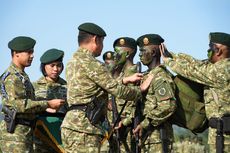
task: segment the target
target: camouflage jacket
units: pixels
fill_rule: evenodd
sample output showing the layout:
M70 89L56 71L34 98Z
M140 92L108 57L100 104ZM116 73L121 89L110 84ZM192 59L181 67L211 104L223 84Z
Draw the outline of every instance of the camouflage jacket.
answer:
M44 98L48 100L55 99L66 99L67 90L66 85L66 81L63 79L59 77L58 81L57 82L53 82L49 81L43 76L37 81L33 83L33 84L35 91L35 95L36 99L44 99Z
M133 100L141 97L141 93L139 87L128 87L114 79L112 77L107 70L103 64L96 59L88 49L79 48L77 52L74 53L73 58L69 61L67 65L66 71L67 89L68 87L67 96L67 100L70 106L76 104L86 104L90 102L93 97L97 97L97 101L104 103L108 103L108 93L120 98L127 98L127 100ZM91 125L87 118L85 117L85 113L82 111L72 110L67 113L61 126L67 128L74 130L89 133L101 134L102 130ZM107 106L105 111L106 113Z
M134 118L135 108L135 103L132 101L128 101L123 112L121 116L122 118L122 124L126 126L132 123L132 118ZM122 69L122 70L120 74L117 79L118 80L120 80L124 78L125 77L127 77L132 75L136 73L137 73L137 65L132 65L134 66L131 66L125 69ZM118 109L118 114L124 105L125 101L126 100L116 98L116 101ZM134 84L130 84L127 86L134 86Z
M15 108L17 111L17 118L22 118L31 120L35 118L35 113L38 112L44 111L47 107L47 101L35 101L34 90L34 89L31 83L27 74L23 71L18 68L15 64L11 63L11 64L7 70L2 74L0 78L1 80L1 92L3 103L10 108ZM20 134L22 139L27 139L28 134L31 131L29 127L21 125L17 125L15 131L15 133ZM0 139L2 138L7 139L11 139L16 141L16 136L15 138L12 136L8 136L11 135L7 133L6 128L5 122L1 122L0 125Z
M205 62L198 60L195 59L188 55L184 54L173 54L173 58L168 58L165 62L172 70L179 74L192 80L200 83L205 85L204 94L205 106L206 114L209 120L212 117L220 117L224 115L225 114L230 113L230 60L229 58L225 59L223 59L213 64L209 62ZM215 137L215 130L210 128L209 133L209 143L214 143ZM225 139L225 143L226 143L230 144L230 136L226 136Z
M146 94L146 96L143 101L144 101L144 109L143 113L145 117L145 118L141 123L142 126L145 130L149 124L153 125L154 126L154 130L152 134L150 139L151 143L160 142L160 134L158 126L164 123L168 135L166 136L170 139L172 139L173 135L172 127L167 121L171 115L175 112L176 108L175 87L176 87L174 83L171 75L166 69L163 65L160 65L151 70L145 74L144 81L148 76L148 74L152 74L154 77Z

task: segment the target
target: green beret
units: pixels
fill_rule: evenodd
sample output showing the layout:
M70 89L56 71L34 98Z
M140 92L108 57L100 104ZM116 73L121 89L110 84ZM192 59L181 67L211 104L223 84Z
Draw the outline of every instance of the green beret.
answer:
M16 37L13 39L8 43L8 47L12 50L17 51L28 51L34 48L34 47L36 43L37 42L33 39L29 37L23 36L18 36L20 37Z
M108 51L104 53L103 56L103 60L106 61L104 60L109 60L114 59L114 52L110 51Z
M156 34L146 34L142 36L140 36L137 40L137 45L140 47L150 45L159 45L164 42L164 40L160 35Z
M219 32L212 32L214 33L210 33L209 36L210 42L222 44L230 47L230 34Z
M135 40L135 39L128 37L121 37L117 39L116 39L113 44L114 49L116 47L114 46L124 47L128 47L136 50L137 48L137 44Z
M106 35L105 31L99 26L93 23L85 23L81 24L78 28L81 32L82 31L95 35L97 35L103 37L107 36Z
M62 61L64 54L65 53L61 50L55 49L50 49L48 50L42 55L40 59L41 63L46 64L56 61Z

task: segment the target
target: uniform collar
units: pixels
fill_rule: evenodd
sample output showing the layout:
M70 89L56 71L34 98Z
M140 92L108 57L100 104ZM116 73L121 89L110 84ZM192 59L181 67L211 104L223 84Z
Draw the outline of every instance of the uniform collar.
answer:
M17 66L17 65L12 62L11 63L10 67L17 72L21 73L22 74L26 73L24 72L26 71L22 70L18 67Z
M78 51L83 53L94 57L93 53L89 50L85 48L80 47Z
M43 76L37 81L39 85L40 84L47 84L48 83L55 84L55 83L63 85L66 84L66 81L60 77L58 79L56 82L53 82L48 80Z

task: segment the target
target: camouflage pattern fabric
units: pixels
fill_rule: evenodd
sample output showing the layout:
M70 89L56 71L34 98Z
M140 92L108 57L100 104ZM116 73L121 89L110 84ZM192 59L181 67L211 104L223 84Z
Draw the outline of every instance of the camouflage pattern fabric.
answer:
M62 134L63 142L65 145L65 149L66 153L95 153L100 152L100 142L99 142L101 137L98 135L90 135L85 133L79 132L66 128L62 128Z
M44 76L34 83L33 84L35 91L36 100L37 99L49 99L47 100L56 99L66 99L67 90L66 85L66 81L59 77L59 78L56 82L48 81ZM47 141L52 139L46 138L45 142L40 139L42 138L40 138L35 135L34 138L34 146L35 152L42 153L51 153L49 152L55 153L56 151L51 147ZM46 125L45 126L49 127L52 129L51 127L54 125L57 125L53 122L49 123L50 122L44 122L42 123ZM46 119L51 118L55 119L57 117L45 117ZM60 117L60 119L56 121L58 122L64 120ZM61 138L61 135L57 134L59 135L57 136ZM38 116L38 120L40 119ZM60 143L58 146L61 145ZM42 121L44 120L39 120ZM38 128L37 130L39 130ZM60 132L61 134L61 131Z
M55 82L48 81L45 77L41 77L38 81L33 83L34 88L35 92L36 99L44 99L44 98L49 100L54 99L66 99L67 90L66 85L66 81L63 79L59 77L59 79Z
M108 93L120 98L127 98L127 100L133 100L141 97L141 93L139 87L129 87L122 85L121 81L114 80L107 70L103 64L96 59L88 49L79 48L78 52L75 52L72 59L68 63L66 68L66 72L67 88L69 89L67 92L67 99L70 106L74 104L85 104L89 103L94 96L95 96L98 102L107 104L108 100ZM100 135L104 135L108 131L108 127L106 127L102 124L98 124L97 127L90 124L90 123L86 117L85 112L77 110L72 110L67 112L61 127L88 134ZM72 149L67 147L74 147L66 143L72 139L64 140L67 137L62 137L63 143L66 150ZM107 107L101 110L103 111L105 116L107 112ZM83 144L80 142L75 142L78 144Z
M204 94L205 105L206 115L209 120L212 117L220 117L230 112L230 104L229 106L230 101L229 97L230 97L230 70L230 58L223 59L213 64L209 62L205 62L197 60L190 56L185 54L173 54L173 58L168 58L165 62L172 70L179 74L192 80L205 85ZM208 142L211 146L215 144L216 130L212 128L209 128L209 135ZM230 135L224 134L224 145L230 145ZM226 152L230 152L230 150L225 150ZM215 152L215 150L209 150Z
M3 153L33 153L33 147L31 143L20 142L14 141L10 141L0 140L0 147L1 145L0 153L2 152Z
M11 64L7 70L3 73L0 78L1 80L1 92L3 103L10 108L15 108L17 111L17 118L20 118L32 120L35 118L35 113L38 112L44 111L47 107L47 101L35 101L34 98L34 90L29 78L26 73L18 68L12 62ZM17 125L14 133L12 134L7 132L5 122L0 122L0 136L2 151L5 152L9 152L6 150L12 150L9 148L13 148L15 149L19 148L22 150L17 152L27 152L31 151L32 141L32 131L30 127L22 125Z
M162 148L160 136L160 131L158 126L163 124L165 130L167 135L167 141L169 150L171 153L173 137L173 132L172 125L167 121L169 118L174 112L176 108L176 104L174 92L175 90L175 85L173 81L169 72L167 72L165 67L161 65L156 67L145 74L145 76L143 80L148 77L148 74L152 74L154 77L151 83L147 93L145 99L143 100L145 105L144 108L144 114L145 118L141 123L142 127L145 129L150 124L154 126L154 130L144 143L145 144L143 149L142 150L146 152L162 152Z

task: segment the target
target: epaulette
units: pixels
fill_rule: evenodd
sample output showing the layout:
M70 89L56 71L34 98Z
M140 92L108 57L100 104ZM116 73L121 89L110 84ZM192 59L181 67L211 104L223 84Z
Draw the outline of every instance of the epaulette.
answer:
M4 81L7 77L7 75L8 77L10 73L11 72L7 71L2 75L1 80L1 93L3 97L4 98L8 99L8 95L5 88Z

